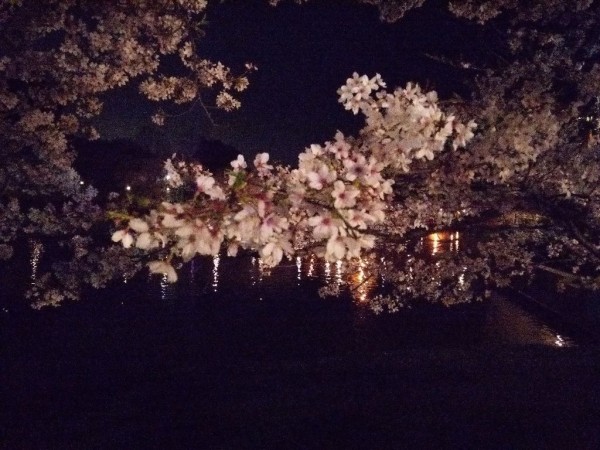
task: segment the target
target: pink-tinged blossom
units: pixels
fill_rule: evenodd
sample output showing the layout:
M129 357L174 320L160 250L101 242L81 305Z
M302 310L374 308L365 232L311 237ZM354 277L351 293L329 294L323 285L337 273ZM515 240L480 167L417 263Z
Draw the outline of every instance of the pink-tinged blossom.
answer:
M196 179L197 188L199 192L206 193L210 191L213 187L215 183L215 179L213 177L204 175L199 175Z
M219 200L223 201L226 200L226 196L223 190L220 186L215 186L207 193L211 199L215 200Z
M364 183L370 186L375 187L379 187L382 181L384 181L381 172L385 166L384 164L371 157L368 164L366 168L365 174L363 177Z
M175 234L179 239L176 246L180 249L180 255L184 261L188 261L197 254L204 255L216 255L219 251L224 237L222 231L213 231L204 223L198 219L192 224L187 224L176 230Z
M356 115L362 106L367 104L365 101L369 99L371 92L378 90L381 87L385 87L385 83L383 83L379 74L370 79L365 75L359 76L358 73L354 72L352 78L348 78L345 85L339 88L337 92L339 96L339 102L343 104L345 109L350 110Z
M346 249L346 258L357 258L361 256L361 252L366 249L372 249L375 245L375 237L371 235L364 234L357 238L353 238L349 237L344 238L344 242Z
M393 189L392 187L394 183L394 180L389 179L385 181L380 185L379 198L382 200L386 197L391 195L393 193Z
M232 239L234 239L242 243L246 243L253 242L257 234L260 226L260 219L255 208L246 204L242 210L238 211L233 217L233 219L227 228L227 236Z
M433 160L434 156L433 149L429 146L426 143L424 146L419 149L415 152L415 158L420 159L426 159L430 161Z
M218 200L225 200L226 198L225 194L223 190L220 186L215 185L216 181L213 177L201 174L196 179L197 191L204 194L208 195L211 199Z
M150 233L146 232L139 235L136 240L135 246L143 250L147 250L151 248L153 241L153 240Z
M278 233L288 228L288 223L287 219L283 218L271 213L263 219L260 228L260 238L264 241L271 237L273 234Z
M359 154L353 159L347 159L343 161L344 167L346 168L346 172L345 176L348 181L354 181L363 177L368 174L368 169L366 159L364 156Z
M293 254L293 249L289 240L289 236L285 235L279 235L277 239L273 239L260 249L260 255L264 264L270 267L274 267L280 263L284 255L285 254Z
M182 218L185 210L183 206L179 203L175 203L163 202L161 205L164 211L162 214L162 220L159 222L157 218L157 223L160 223L161 226L167 228L177 228L182 226L187 222Z
M316 157L320 157L321 156L325 153L324 149L321 145L315 144L311 144L311 145L307 150L309 153Z
M265 200L261 199L257 200L257 205L256 210L259 217L264 218L269 210L270 210L269 206Z
M257 210L256 210L252 207L246 204L243 208L234 215L234 220L238 222L240 222L246 220L250 217L255 217L257 214Z
M197 242L199 238L199 227L189 223L175 230L175 235L178 237L177 246L180 250L180 255L183 260L187 262L195 256L198 251Z
M347 208L353 207L356 203L356 198L360 193L360 191L354 187L346 185L343 181L339 180L334 183L334 189L331 194L334 199L334 207L338 209Z
M160 274L166 275L168 283L173 283L177 281L178 277L176 272L172 265L165 261L153 261L148 263L148 267L151 273Z
M369 204L369 207L367 211L368 217L372 218L371 224L381 223L385 220L385 216L386 204L382 202L377 201Z
M315 170L319 166L323 163L322 158L325 153L324 148L317 144L313 144L298 155L299 164L298 168L303 175L310 172Z
M282 248L274 242L269 242L261 249L260 254L263 261L267 266L277 266L282 259L284 253Z
M343 160L349 157L351 146L345 139L344 135L339 131L335 134L335 142L328 144L326 148L330 153L334 154L335 158L339 160Z
M308 221L309 226L313 227L313 236L319 240L324 239L328 239L333 236L337 236L339 233L339 228L344 225L341 220L332 218L329 213L325 213L322 215L317 215L309 218Z
M214 256L218 255L222 244L224 239L224 233L219 230L212 230L207 227L201 227L197 235L197 242L196 240L197 252L201 255L210 255Z
M293 207L301 207L304 201L307 190L305 186L299 184L299 183L295 182L290 187L288 193L288 198L290 202Z
M256 169L260 176L267 176L273 168L273 166L268 164L269 158L269 153L260 153L256 155L254 161L254 165Z
M239 154L236 160L232 161L230 164L234 171L239 171L247 168L247 163L246 163L243 155Z
M454 126L454 130L456 134L453 143L453 147L455 150L460 147L465 147L467 142L474 137L474 131L478 125L472 120L465 125L461 123L456 123Z
M367 228L367 224L375 222L374 217L371 216L364 211L360 211L355 209L344 210L344 217L346 221L352 228L365 230Z
M338 177L335 171L330 169L326 164L322 164L316 171L307 172L306 176L309 186L310 187L317 190L321 190L324 187L332 183Z
M325 259L329 261L334 261L338 260L343 259L346 253L346 247L344 243L344 238L337 236L333 236L327 241L326 248Z

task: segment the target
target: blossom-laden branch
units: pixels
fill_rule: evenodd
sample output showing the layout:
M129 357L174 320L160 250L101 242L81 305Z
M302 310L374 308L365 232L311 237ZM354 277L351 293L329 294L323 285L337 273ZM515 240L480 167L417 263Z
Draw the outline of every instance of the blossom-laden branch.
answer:
M436 92L423 92L418 85L409 84L392 92L384 90L385 84L379 75L370 78L355 73L338 91L342 105L356 114L360 112L366 117L366 124L358 138L348 138L339 131L333 140L321 145L313 144L299 155L299 163L296 169L270 165L268 153L257 154L250 169L242 154L232 164L224 180L219 180L200 165L168 160L165 165L170 188L179 189L192 184L194 193L187 201L175 203L164 202L144 217L132 217L125 227L114 232L112 239L124 246L159 252L165 259L149 264L151 271L167 274L171 282L177 278L170 262L175 257L187 261L197 255L216 255L226 246L228 255L235 255L239 248L257 250L266 265L275 266L286 256L290 257L301 247L310 246L315 253L330 261L355 258L375 245L375 236L368 231L385 220L387 210L393 194L393 173L410 171L412 161L429 161L444 150L453 151L465 145L473 136L475 122L465 124L439 110Z
M101 114L106 95L128 86L135 88L147 99L159 103L162 108L153 117L155 123L162 123L169 118L161 111L170 103L179 110L201 103L201 97L221 110L230 111L240 106L239 96L249 85L248 75L257 68L248 63L242 73L231 69L221 62L203 58L198 46L204 32L207 0L155 0L147 2L128 0L113 2L81 0L58 0L22 1L0 0L0 166L0 260L26 250L20 243L32 238L72 251L62 251L53 263L52 273L35 281L39 285L47 278L45 287L29 291L37 303L57 304L61 298L78 298L84 281L96 286L116 272L107 264L82 264L82 247L87 246L88 256L95 254L99 258L101 244L91 239L73 239L82 236L88 237L104 227L104 214L94 188L73 169L76 156L73 144L75 139L98 139L93 120ZM84 266L107 275L82 273ZM59 285L55 288L45 289L52 284ZM123 262L123 273L129 271Z

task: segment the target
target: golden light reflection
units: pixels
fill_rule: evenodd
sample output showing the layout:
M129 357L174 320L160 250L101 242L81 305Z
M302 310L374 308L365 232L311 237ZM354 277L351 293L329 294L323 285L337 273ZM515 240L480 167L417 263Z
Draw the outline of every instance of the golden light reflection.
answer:
M438 231L428 235L426 239L426 245L431 256L436 256L436 255L448 252L458 252L460 247L460 232L442 231Z
M368 301L372 292L375 288L377 283L377 278L375 274L375 266L372 261L369 261L364 258L359 258L357 261L353 271L349 277L348 280L350 291L354 300L363 303Z
M377 268L386 260L382 257L365 257L354 260L337 260L333 263L312 255L305 257L296 257L296 279L299 284L302 279L313 278L318 278L327 285L339 288L347 287L353 299L359 302L368 302L379 281Z
M428 236L428 238L431 242L432 249L431 251L431 255L433 256L437 254L440 250L440 242L439 233L432 233L432 234Z

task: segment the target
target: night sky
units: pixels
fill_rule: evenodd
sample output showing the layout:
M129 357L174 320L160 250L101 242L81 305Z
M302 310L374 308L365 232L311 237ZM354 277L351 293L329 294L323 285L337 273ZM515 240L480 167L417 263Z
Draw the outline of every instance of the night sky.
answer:
M122 93L108 101L100 130L104 138L132 138L144 143L165 146L165 155L172 151L186 152L202 136L221 140L235 146L243 153L250 156L259 151L269 151L274 159L293 164L297 155L305 146L331 139L338 128L347 133L356 133L362 121L345 110L337 101L336 91L354 71L370 75L380 73L391 88L413 80L448 97L455 93L465 95L465 81L469 74L433 59L429 55L475 59L485 57L485 46L479 45L488 38L477 27L455 18L442 8L430 5L410 13L395 25L380 22L376 7L344 1L314 0L301 7L289 1L273 9L266 0L230 0L223 3L214 2L209 8L207 33L200 45L202 55L222 62L236 70L242 70L245 62L254 62L260 69L251 75L249 88L242 96L242 109L233 113L214 112L215 126L211 125L200 108L171 121L163 130L153 130L148 118L154 107L137 100L133 92Z

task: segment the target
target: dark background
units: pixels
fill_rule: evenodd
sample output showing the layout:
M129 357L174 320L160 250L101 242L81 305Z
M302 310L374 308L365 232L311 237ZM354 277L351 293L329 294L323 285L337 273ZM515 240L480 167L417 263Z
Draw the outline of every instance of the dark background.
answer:
M156 105L141 100L133 89L109 98L99 127L104 139L127 138L166 155L176 152L193 153L197 151L199 141L206 138L219 140L234 146L248 156L261 151L269 151L273 157L286 163L295 163L297 154L308 145L331 139L338 129L346 133L356 133L363 119L354 116L339 104L336 91L354 71L371 76L380 72L390 89L413 81L439 92L444 99L456 94L463 96L469 95L469 83L475 73L439 61L438 56L459 61L478 61L489 59L492 54L488 47L494 38L489 29L454 18L440 2L429 2L422 8L410 12L399 23L389 24L381 22L376 8L347 1L315 0L301 6L284 2L274 9L263 0L233 0L222 3L212 3L207 11L208 31L200 44L202 55L215 61L219 61L241 73L245 62L253 62L260 69L250 76L250 88L241 96L242 109L232 113L212 112L215 124L211 124L200 106L172 120L163 128L154 127L148 118ZM183 111L166 108L168 113L178 114Z

